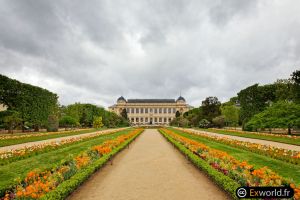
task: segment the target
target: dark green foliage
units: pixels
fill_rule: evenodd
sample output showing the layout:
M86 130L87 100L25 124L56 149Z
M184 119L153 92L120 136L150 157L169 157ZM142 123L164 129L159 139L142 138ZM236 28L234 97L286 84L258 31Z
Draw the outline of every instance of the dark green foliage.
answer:
M218 116L212 119L213 124L219 128L220 128L224 127L225 123L225 117L221 115L222 116Z
M103 116L105 111L104 108L91 104L86 104L77 103L69 105L66 107L61 107L60 111L62 116L66 115L70 116L80 123L82 127L92 127L94 119L99 116Z
M9 131L9 133L12 133L12 130L16 129L14 128L18 128L22 127L22 119L20 117L20 113L15 111L9 110L5 111L0 112L0 117L5 128L7 128Z
M121 113L121 115L124 119L128 120L127 112L126 109L123 109Z
M279 101L279 102L272 104L272 105L262 112L256 115L246 124L245 128L248 130L255 130L263 128L288 128L290 134L290 129L293 128L299 128L300 126L300 105L291 102Z
M78 126L79 124L79 122L74 118L70 116L66 115L67 116L63 116L59 121L60 128L61 127L65 127L65 128Z
M274 85L257 86L259 84L255 84L242 90L238 93L238 99L240 103L240 108L241 106L240 113L241 120L244 124L247 122L256 114L263 111L269 104L275 100L275 89Z
M175 116L177 118L181 116L181 113L178 111L176 111Z
M189 120L185 118L182 116L175 118L170 122L170 125L174 126L183 127L189 127Z
M26 122L30 122L34 127L36 131L42 126L46 126L48 119L49 114L56 114L57 108L57 102L58 96L55 94L45 89L20 82L2 75L0 75L0 103L8 106L8 110L15 111L19 113L22 120L22 125Z
M202 109L200 108L193 108L193 109L187 112L186 111L183 115L185 119L186 118L189 122L189 125L193 127L198 127L199 121L202 117Z
M293 72L291 76L292 76L293 88L292 88L294 96L294 101L298 103L300 103L300 70L296 70L298 71Z
M213 118L220 115L221 114L220 109L221 103L218 99L217 97L208 97L203 101L202 102L202 113L205 117L207 120L212 121Z
M118 127L129 126L129 120L125 118L114 113L107 111L103 108L92 104L88 104L76 103L67 106L63 106L60 108L61 118L65 115L71 116L73 118L78 122L79 122L82 127L92 127L93 125L94 120L98 117L102 117L102 121L104 125L105 126L110 128L113 127Z

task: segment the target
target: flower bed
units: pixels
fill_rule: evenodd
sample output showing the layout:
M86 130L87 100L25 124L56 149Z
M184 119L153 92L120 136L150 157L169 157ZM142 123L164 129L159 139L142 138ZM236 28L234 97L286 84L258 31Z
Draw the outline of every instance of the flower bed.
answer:
M97 137L104 134L111 134L124 129L122 127L121 129L107 130L103 131L99 131L92 134L79 136L77 137L67 139L63 139L63 138L58 142L45 142L45 143L28 146L29 147L25 146L21 148L3 151L0 151L0 165L3 165L11 162L17 160L35 155L39 153L45 152L56 149L64 145L68 145L71 144L96 137Z
M246 131L230 129L221 129L213 128L209 128L209 130L220 131L222 131L234 133L249 134L253 134L265 136L271 136L285 138L293 138L295 139L300 138L300 136L298 135L294 135L280 134L272 133L274 134L270 133L256 132Z
M29 134L15 135L0 135L0 140L10 140L10 139L12 140L24 138L35 137L51 135L60 134L70 133L74 133L82 131L88 131L93 129L91 128L87 128L89 129L81 129L65 131L52 132L40 133Z
M113 155L122 149L126 145L141 133L144 129L135 129L127 134L119 136L114 139L105 141L103 144L93 147L87 151L83 152L77 156L71 159L66 160L60 165L52 169L44 170L37 169L29 172L27 176L24 180L20 180L18 185L14 186L14 188L6 193L1 199L5 200L14 199L36 199L41 198L50 199L62 199L68 195L72 191L70 188L74 189L90 175L97 169L101 166ZM76 182L76 184L64 185L65 182L69 183L72 182ZM64 188L63 192L59 189ZM46 194L50 196L45 197ZM76 175L80 177L79 179ZM57 188L59 190L56 192ZM54 196L53 198L49 197Z
M240 161L231 156L225 152L211 148L206 145L182 136L170 130L166 129L161 129L165 134L182 145L202 160L203 160L216 170L220 172L225 176L229 177L240 185L243 186L289 186L294 188L295 194L295 199L300 199L300 186L296 187L294 183L290 180L285 179L266 167L256 169L251 165L244 161ZM230 191L233 197L234 193L231 189ZM227 187L227 191L229 190Z
M189 134L193 134L216 142L243 149L249 151L268 156L277 159L289 162L290 163L299 165L300 163L300 152L298 151L289 150L281 148L279 148L269 145L265 145L249 142L241 141L224 137L216 136L191 130L187 130L178 128L180 130L184 132Z

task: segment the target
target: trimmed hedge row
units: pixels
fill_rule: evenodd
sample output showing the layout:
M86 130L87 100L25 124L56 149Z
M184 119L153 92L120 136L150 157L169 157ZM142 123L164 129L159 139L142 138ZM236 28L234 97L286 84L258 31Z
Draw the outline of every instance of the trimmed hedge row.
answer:
M138 137L143 131L138 134L132 138L126 141L122 144L114 149L108 154L105 155L98 160L81 170L69 179L60 184L56 189L48 193L40 199L45 200L63 200L75 190L86 180L95 172L98 170L108 161L115 155L122 150Z
M158 131L171 143L184 155L198 168L203 171L218 185L225 191L234 199L238 199L235 190L242 185L239 184L229 177L224 175L224 174L216 170L212 167L206 162L186 148L186 147L175 140L169 136L161 130Z

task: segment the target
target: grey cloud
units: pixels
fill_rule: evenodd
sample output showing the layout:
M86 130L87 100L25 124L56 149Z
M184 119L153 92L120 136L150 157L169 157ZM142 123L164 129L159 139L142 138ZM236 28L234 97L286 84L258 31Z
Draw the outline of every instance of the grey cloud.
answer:
M128 98L176 98L180 91L191 104L198 106L206 96L216 95L223 101L233 96L241 89L251 84L272 82L279 78L285 78L300 65L300 15L297 9L300 4L294 0L265 2L257 1L229 0L225 2L220 0L175 0L159 0L125 1L94 0L86 2L65 0L61 1L5 0L0 2L0 72L14 78L43 87L58 93L62 104L68 104L76 101L90 102L107 106L113 103L120 94Z

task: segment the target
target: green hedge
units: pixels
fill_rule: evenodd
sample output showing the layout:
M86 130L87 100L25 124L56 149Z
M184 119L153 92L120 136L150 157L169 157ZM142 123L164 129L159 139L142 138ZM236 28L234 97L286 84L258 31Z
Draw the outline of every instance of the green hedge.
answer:
M86 167L81 170L69 179L60 184L56 189L48 193L40 199L45 200L63 200L75 190L86 180L95 172L98 170L108 161L115 155L123 149L139 136L142 132L141 132L132 138L126 141L122 144L114 149L113 149L111 153L105 155L98 160Z
M158 131L171 143L180 150L180 152L184 154L196 167L203 171L218 185L225 191L234 199L238 199L235 192L237 188L241 186L241 185L236 182L229 177L220 172L216 170L212 167L206 162L198 156L193 153L184 146L169 136L161 130Z

